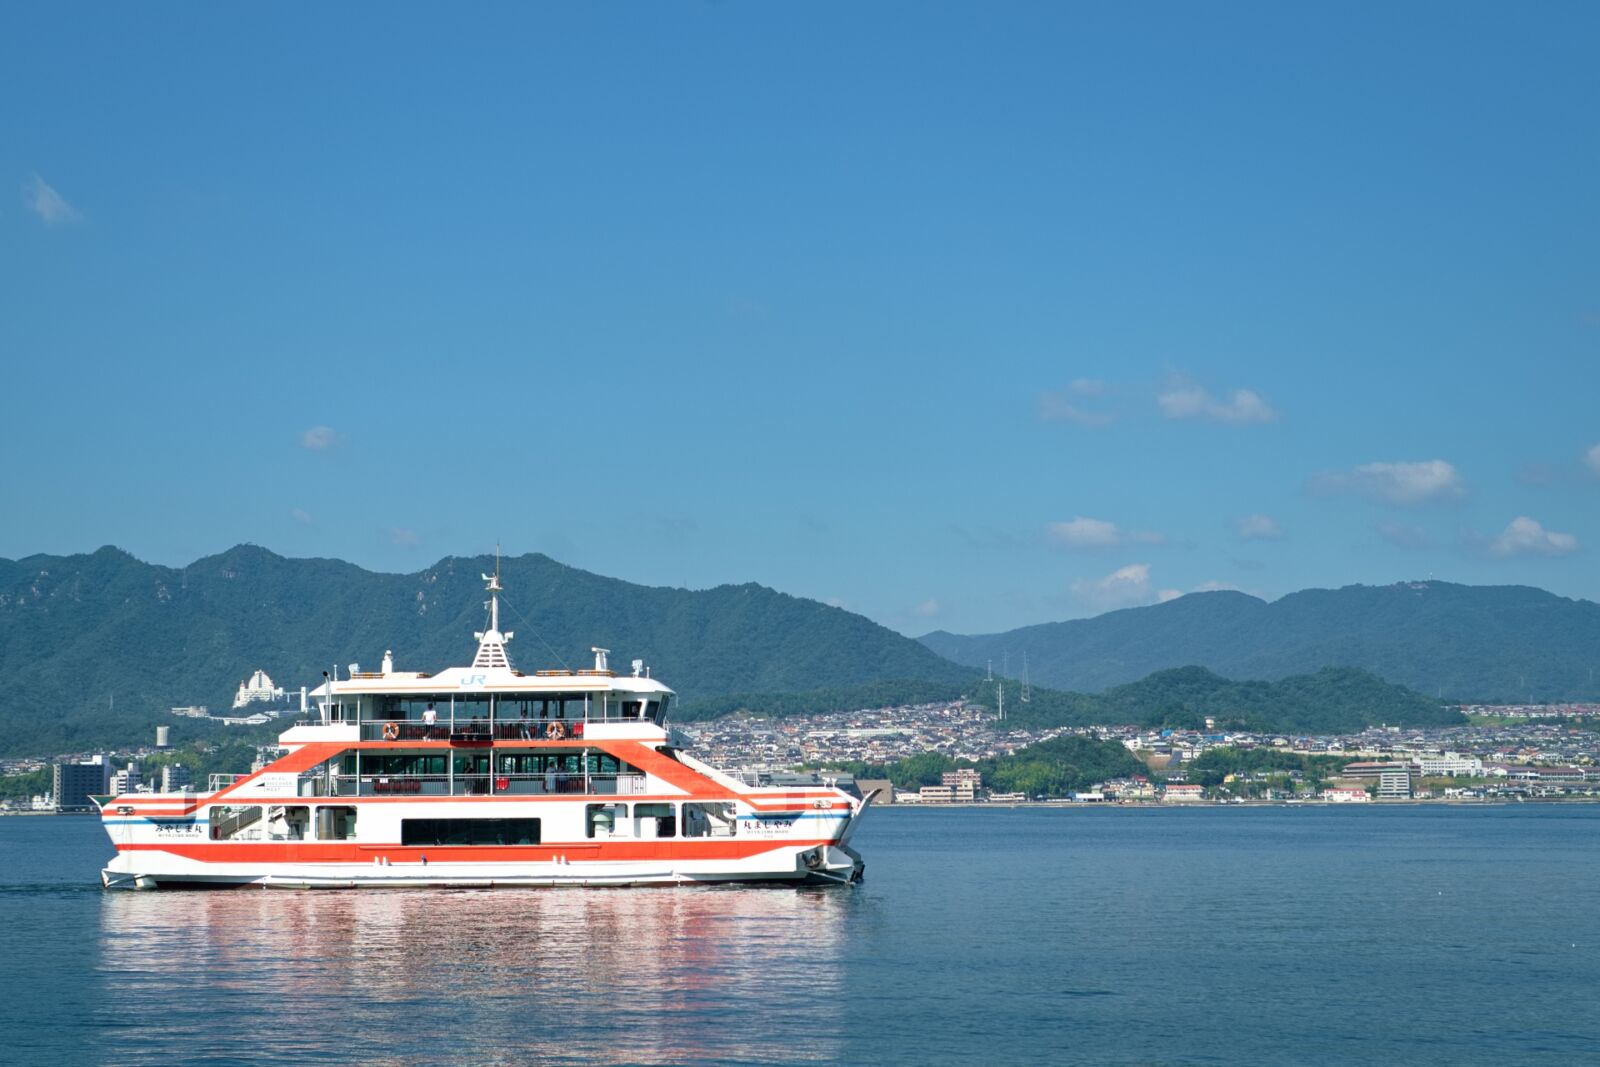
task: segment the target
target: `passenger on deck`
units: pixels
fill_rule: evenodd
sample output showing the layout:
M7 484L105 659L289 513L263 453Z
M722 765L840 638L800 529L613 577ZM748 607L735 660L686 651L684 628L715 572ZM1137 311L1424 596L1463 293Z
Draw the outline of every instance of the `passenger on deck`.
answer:
M437 720L437 713L433 704L429 702L422 714L422 719L425 729L425 736L432 738Z

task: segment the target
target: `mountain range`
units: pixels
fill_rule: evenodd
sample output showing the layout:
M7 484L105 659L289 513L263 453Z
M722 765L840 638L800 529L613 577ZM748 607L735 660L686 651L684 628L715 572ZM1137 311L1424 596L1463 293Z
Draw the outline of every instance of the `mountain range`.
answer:
M965 636L938 631L921 637L922 643L945 658L979 669L1008 665L1011 676L1020 677L1025 657L1032 683L1095 692L1171 668L1196 664L1226 677L1273 680L1335 666L1360 668L1431 697L1464 702L1600 700L1600 605L1521 586L1468 586L1436 581L1296 592L1271 602L1232 591L1189 594L1166 603L1111 612L1094 618L1036 625L991 635Z
M1156 671L1143 679L1094 694L1033 688L1028 702L1022 702L1020 686L1007 684L1006 719L1015 725L1040 727L1116 723L1158 728L1203 729L1210 719L1215 729L1311 734L1352 733L1377 725L1438 726L1465 724L1466 718L1457 710L1357 668L1331 667L1270 682L1228 680L1202 667L1192 666ZM968 699L995 709L998 704L995 679L969 686Z
M1439 722L1435 698L1485 699L1594 696L1587 665L1600 657L1600 607L1527 588L1475 588L1433 582L1298 593L1271 604L1237 593L1192 594L1162 605L982 637L930 634L919 643L850 612L753 584L690 590L644 586L579 570L532 553L502 560L502 629L514 631L512 658L522 669L589 666L591 645L610 649L614 668L639 658L679 693L682 718L749 710L768 715L991 695L982 680L989 660L1018 674L1026 651L1035 697L1025 708L1008 693L1009 717L1046 724L1098 721L1174 723L1206 716L1288 730L1377 722ZM433 670L468 661L487 616L482 575L497 566L492 557L450 557L410 575L374 573L335 559L287 559L256 546L242 545L178 569L150 564L109 546L91 554L0 560L0 755L62 753L148 740L173 705L202 704L224 711L240 682L260 667L289 690L320 682L323 671L360 662L372 667L391 649L398 669ZM1280 680L1306 676L1276 688L1228 679Z
M408 575L374 573L335 559L291 559L245 544L179 569L152 565L110 546L86 555L0 560L0 754L44 753L149 737L152 725L172 722L169 707L196 703L224 712L240 682L260 667L285 687L319 684L323 671L357 662L373 667L391 649L399 670L433 670L471 661L474 632L487 626L483 574L496 569L493 557L450 558ZM523 669L591 666L590 646L610 648L613 667L640 657L687 702L727 692L788 692L895 680L957 683L976 674L859 615L751 583L696 591L642 586L568 567L539 554L499 560L503 586L501 627L514 632L512 658Z

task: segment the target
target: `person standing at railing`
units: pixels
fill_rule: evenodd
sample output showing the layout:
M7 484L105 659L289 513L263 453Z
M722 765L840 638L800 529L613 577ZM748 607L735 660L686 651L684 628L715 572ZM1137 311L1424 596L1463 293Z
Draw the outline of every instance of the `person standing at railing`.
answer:
M430 702L426 707L422 714L422 719L425 729L425 733L427 737L432 738L437 721L437 713L434 704Z

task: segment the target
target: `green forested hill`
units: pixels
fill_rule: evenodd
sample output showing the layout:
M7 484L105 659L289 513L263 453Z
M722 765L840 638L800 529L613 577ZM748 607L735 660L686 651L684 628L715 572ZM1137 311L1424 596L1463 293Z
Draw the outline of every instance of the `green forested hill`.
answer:
M390 648L400 669L434 670L471 660L474 632L486 624L481 573L494 568L493 558L448 558L415 575L379 574L336 560L283 558L258 547L242 546L178 569L149 565L109 546L89 555L0 561L0 754L46 753L146 738L155 723L180 723L165 712L172 705L202 703L225 710L239 682L260 667L286 688L320 682L323 669L358 662L372 668ZM503 560L502 628L515 631L512 656L523 669L589 665L591 645L610 647L614 666L640 657L691 706L695 700L733 691L772 692L852 687L894 679L952 683L970 679L973 672L942 659L921 645L858 615L752 584L698 591L640 586L567 567L540 554Z
M1156 671L1196 664L1229 677L1276 679L1332 667L1357 667L1428 695L1469 703L1600 699L1600 605L1521 586L1479 587L1431 581L1298 592L1270 603L1236 592L1194 593L1163 604L1113 612L1093 618L1033 626L993 635L965 636L935 631L920 639L938 654L979 669L1008 655L1014 673L1026 652L1033 682L1065 689L1097 691L1136 680Z
M1332 668L1275 681L1230 681L1198 666L1159 671L1138 682L1112 688L1100 694L1082 694L1034 688L1029 703L1021 703L1017 684L1007 683L1006 718L1020 725L1046 726L1115 723L1156 727L1201 728L1208 717L1216 720L1217 727L1300 733L1342 733L1382 724L1421 726L1465 723L1461 713L1356 668ZM972 698L994 708L996 683L981 682L973 688Z
M377 574L337 560L287 559L256 547L242 546L179 569L152 566L110 547L88 555L0 560L0 754L46 754L149 739L156 723L194 729L166 713L172 705L198 703L225 710L239 681L261 667L287 688L316 683L331 665L376 664L392 648L399 669L434 670L470 659L473 631L485 626L481 573L493 567L492 558L448 558L414 575ZM748 710L777 715L970 697L992 703L993 685L919 644L854 614L751 584L696 591L641 586L570 568L539 554L503 561L502 627L516 632L511 654L521 668L588 665L590 645L608 646L618 667L638 656L680 693L683 717ZM1037 725L1091 723L1192 724L1210 715L1225 723L1301 731L1353 729L1371 723L1419 724L1449 720L1432 702L1359 671L1324 671L1275 683L1231 682L1197 668L1169 671L1095 695L1036 688L1027 706L1008 690L1008 718ZM1149 651L1131 637L1124 655L1135 663ZM1236 595L1223 603L1260 604Z

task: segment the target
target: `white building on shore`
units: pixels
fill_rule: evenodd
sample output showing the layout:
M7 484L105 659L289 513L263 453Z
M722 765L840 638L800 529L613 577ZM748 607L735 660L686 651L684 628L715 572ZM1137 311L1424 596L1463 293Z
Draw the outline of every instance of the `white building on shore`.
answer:
M1424 755L1417 757L1421 775L1428 777L1481 777L1484 773L1484 766L1480 757L1465 757L1453 752L1447 752L1442 755Z
M235 709L241 709L252 703L271 703L283 700L286 692L280 687L276 687L270 677L262 670L257 669L246 682L241 682L232 706Z

